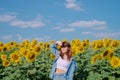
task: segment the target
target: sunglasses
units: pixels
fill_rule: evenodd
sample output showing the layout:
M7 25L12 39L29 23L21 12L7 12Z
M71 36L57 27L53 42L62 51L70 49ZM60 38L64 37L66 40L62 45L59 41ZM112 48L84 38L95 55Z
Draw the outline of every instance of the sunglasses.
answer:
M61 48L64 48L68 46L62 45Z

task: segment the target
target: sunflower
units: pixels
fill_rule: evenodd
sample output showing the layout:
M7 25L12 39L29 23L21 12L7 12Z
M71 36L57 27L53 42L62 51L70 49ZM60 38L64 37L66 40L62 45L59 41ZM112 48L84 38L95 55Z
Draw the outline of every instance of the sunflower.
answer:
M20 60L16 63L20 65L22 64L22 61Z
M29 45L30 41L28 40L24 40L21 45L21 46L26 47Z
M12 46L14 45L14 42L9 42L8 44Z
M88 39L85 40L85 41L88 46L90 44L90 40Z
M51 39L50 44L52 44L56 41L52 40Z
M10 66L10 62L7 60L3 61L2 60L2 64L5 68L6 67Z
M17 42L13 42L13 45L11 45L15 48L18 48L20 46Z
M75 39L75 43L80 43L80 40L79 39Z
M81 44L85 47L86 47L90 44L90 40L88 39L84 40L83 40Z
M44 45L44 47L46 50L50 50L50 45L47 41Z
M44 44L44 42L39 42L38 45L40 45L42 47Z
M109 48L110 49L105 50L101 55L102 59L106 59L110 60L112 57L114 53L114 50Z
M102 48L103 46L103 41L101 40L97 40L96 43L95 50L98 50Z
M54 59L56 58L54 54L51 54L50 57L52 60L56 60Z
M69 42L67 41L69 40L66 39L62 40L62 42Z
M3 52L7 51L7 47L5 46L3 46L2 49Z
M3 52L1 46L0 48L0 52Z
M3 47L4 45L4 43L2 42L0 42L0 47Z
M116 48L120 45L118 40L113 40L110 45L112 48Z
M33 49L35 52L40 53L41 51L41 47L38 45L36 45Z
M112 57L114 52L113 52L108 49L103 52L101 54L102 59L106 59L110 60L111 56Z
M81 45L77 47L76 50L77 53L81 53L84 52L84 46Z
M12 48L12 46L11 45L7 45L7 50L11 50Z
M117 68L120 67L120 59L118 57L114 56L113 56L110 61L110 63L113 68Z
M19 55L18 51L15 52L11 54L10 55L10 61L13 62L19 62L21 57L20 58L20 53Z
M33 39L31 43L36 45L38 41L35 39L34 40Z
M112 58L114 54L114 50L111 48L107 49L109 50L109 59L111 59Z
M28 53L28 55L26 57L27 62L31 63L31 62L35 61L35 60L37 56L36 57L36 53L32 52Z
M70 43L71 47L72 47L76 46L72 43Z
M92 48L95 49L96 45L96 41L94 40L91 44Z
M84 39L81 44L82 44L82 46L86 47L87 45L87 44Z
M76 49L74 48L72 48L72 54L74 57L77 53Z
M7 55L6 54L2 54L1 56L1 60L3 60L3 61L7 60Z
M109 47L109 46L111 42L112 41L108 39L104 39L103 42L104 49L105 48Z
M80 40L76 39L74 45L77 46L81 45L81 44Z
M28 50L27 49L22 47L22 49L21 47L19 51L22 56L27 56L28 52Z
M57 45L57 49L60 50L61 48L61 46L59 45Z
M33 48L34 48L36 44L34 43L30 43L28 46L28 48L32 49Z
M72 39L71 44L75 44L75 40L73 40Z
M96 60L101 60L101 56L98 54L97 54L93 56L91 60L91 64L94 64Z

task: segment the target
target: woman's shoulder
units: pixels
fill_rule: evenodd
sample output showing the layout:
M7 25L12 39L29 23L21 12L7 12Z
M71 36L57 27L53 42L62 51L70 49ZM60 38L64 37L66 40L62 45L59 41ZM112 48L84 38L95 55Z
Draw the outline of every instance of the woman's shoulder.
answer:
M76 63L76 61L72 56L71 61L72 62Z

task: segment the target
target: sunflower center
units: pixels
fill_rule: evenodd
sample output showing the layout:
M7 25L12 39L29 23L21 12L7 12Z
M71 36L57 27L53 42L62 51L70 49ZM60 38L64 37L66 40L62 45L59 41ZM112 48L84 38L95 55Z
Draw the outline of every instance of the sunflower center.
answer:
M15 61L16 60L19 58L18 55L14 55L13 57Z
M5 47L4 46L3 51L6 51L8 49Z
M32 53L29 57L29 59L34 59L35 57L34 53L33 55Z
M114 65L118 65L119 61L117 60L115 60L114 63Z
M104 57L108 55L109 51L108 50L103 53L103 57Z
M113 42L112 46L115 47L117 46L117 42Z

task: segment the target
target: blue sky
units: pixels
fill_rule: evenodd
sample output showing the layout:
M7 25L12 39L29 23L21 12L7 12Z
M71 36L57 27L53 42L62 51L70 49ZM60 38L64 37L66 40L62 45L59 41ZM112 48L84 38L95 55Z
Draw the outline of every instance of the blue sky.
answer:
M120 0L0 0L0 41L4 42L15 41L21 42L22 41L26 39L27 39L31 40L36 39L39 41L61 40L65 39L69 40L78 39L82 40L87 39L93 40L106 38L119 39L120 39L120 18L119 13L120 15L120 7L119 2L120 4Z

